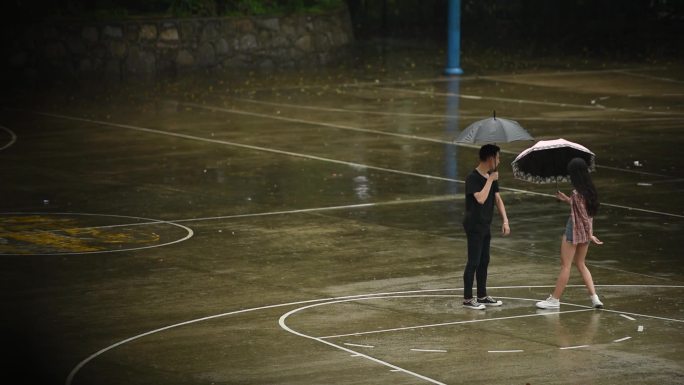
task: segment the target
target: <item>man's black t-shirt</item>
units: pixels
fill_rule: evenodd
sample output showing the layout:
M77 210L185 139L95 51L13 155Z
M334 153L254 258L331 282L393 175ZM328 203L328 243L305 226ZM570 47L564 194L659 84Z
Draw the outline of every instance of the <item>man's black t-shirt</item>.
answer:
M483 204L479 204L475 198L474 193L482 191L486 183L487 179L480 174L476 169L466 178L465 200L466 206L466 210L463 224L467 231L488 231L492 221L495 198L495 193L499 192L498 180L493 182L486 200Z

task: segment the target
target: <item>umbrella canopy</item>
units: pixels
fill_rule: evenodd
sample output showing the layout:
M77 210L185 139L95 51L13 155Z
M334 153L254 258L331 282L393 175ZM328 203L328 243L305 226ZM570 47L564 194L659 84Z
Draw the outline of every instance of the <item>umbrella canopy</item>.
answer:
M585 147L576 143L568 141L564 139L557 139L555 140L539 141L533 146L520 153L512 163L514 177L518 179L540 184L564 181L569 181L569 174L567 168L569 161L577 157L584 159L589 167L589 171L595 171L595 154Z
M506 143L521 140L535 140L518 122L512 120L497 118L495 111L493 117L475 122L464 129L457 137L454 141L462 143Z

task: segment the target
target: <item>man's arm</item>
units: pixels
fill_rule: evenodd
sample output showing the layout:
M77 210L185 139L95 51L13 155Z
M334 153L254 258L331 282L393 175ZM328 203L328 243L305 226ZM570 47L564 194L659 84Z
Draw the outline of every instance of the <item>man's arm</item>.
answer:
M494 172L489 175L486 181L485 185L482 190L473 194L475 199L480 205L484 204L488 197L494 181L498 180L498 172Z
M495 193L495 200L497 208L501 216L503 221L502 228L502 232L504 236L509 235L510 233L510 228L506 211L504 203L499 193L497 193L499 192Z

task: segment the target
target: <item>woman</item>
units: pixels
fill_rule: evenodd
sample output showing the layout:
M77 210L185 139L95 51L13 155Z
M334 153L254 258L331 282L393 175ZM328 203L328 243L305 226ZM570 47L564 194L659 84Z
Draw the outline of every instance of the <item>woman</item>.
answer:
M582 158L573 158L568 165L568 169L572 184L575 189L570 197L559 191L556 196L560 200L570 204L571 211L561 245L561 270L559 274L554 292L546 300L535 303L537 307L543 309L558 309L560 305L560 298L568 282L572 263L574 262L584 281L589 293L594 308L602 308L603 304L599 299L596 293L591 274L585 264L585 258L591 241L599 245L604 244L593 235L593 218L597 213L599 205L597 193L588 171L587 163Z

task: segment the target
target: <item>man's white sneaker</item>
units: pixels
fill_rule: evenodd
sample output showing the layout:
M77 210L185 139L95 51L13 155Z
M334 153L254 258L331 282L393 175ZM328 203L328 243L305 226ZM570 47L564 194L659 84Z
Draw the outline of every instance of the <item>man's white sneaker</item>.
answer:
M559 309L560 305L559 299L553 298L553 296L549 296L546 300L542 301L536 303L536 307L542 309Z
M597 294L593 294L595 295L590 296L592 302L592 306L595 308L603 308L604 305L603 304L600 300Z
M472 298L474 299L464 300L463 305L464 308L467 308L477 310L484 310L486 305L478 303L476 299Z

